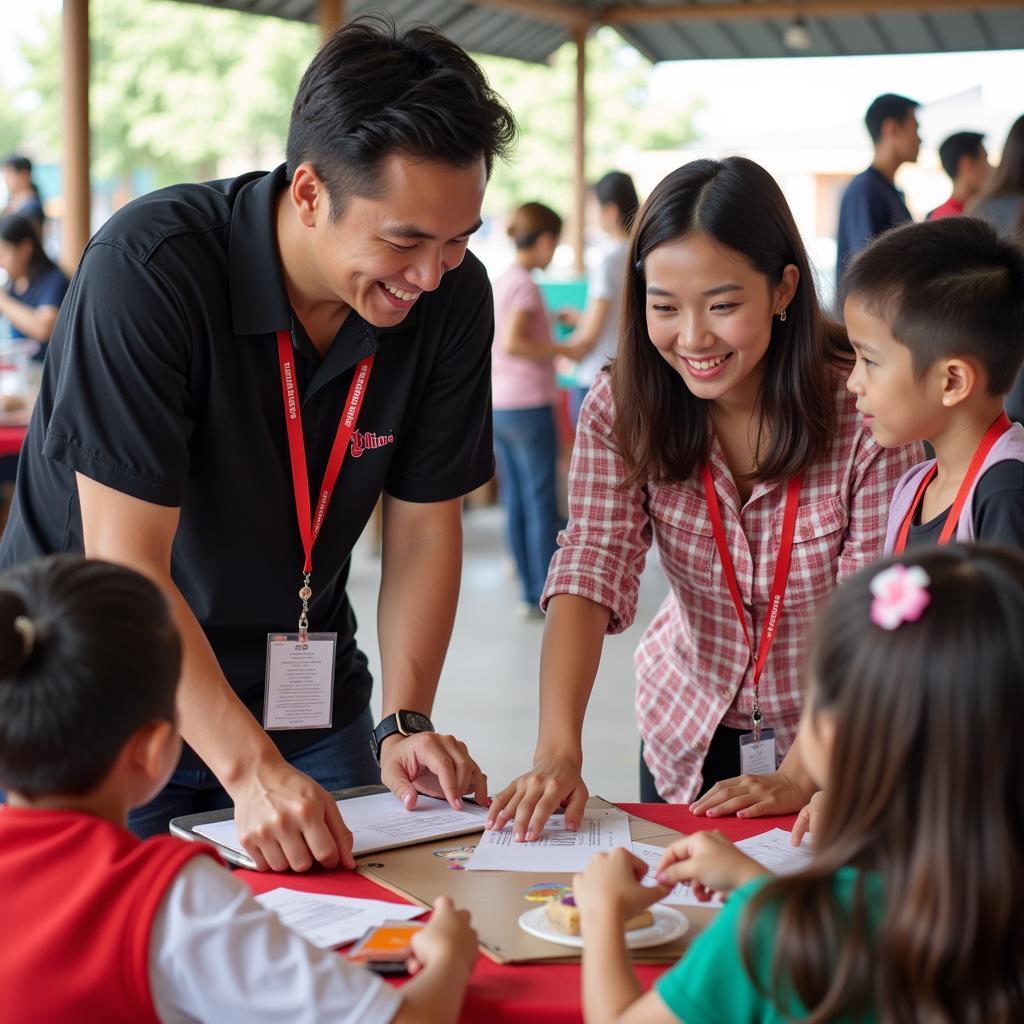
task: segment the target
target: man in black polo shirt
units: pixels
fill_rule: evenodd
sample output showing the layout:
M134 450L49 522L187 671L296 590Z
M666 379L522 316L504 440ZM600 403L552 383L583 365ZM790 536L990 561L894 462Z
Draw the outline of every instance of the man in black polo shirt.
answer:
M894 184L895 173L904 162L916 162L921 144L915 110L920 106L916 101L894 94L883 94L871 103L865 115L865 123L873 143L874 154L871 166L851 180L841 199L837 232L837 290L847 262L877 235L894 226L913 220L901 193Z
M445 797L455 807L467 790L486 797L486 779L459 740L435 733L428 718L451 631L461 569L461 496L493 475L489 369L494 310L485 271L468 250L493 159L506 153L515 133L513 118L465 52L428 28L399 33L387 22L361 20L330 38L305 73L293 107L286 166L225 181L173 187L139 199L112 217L88 245L53 334L40 394L21 458L15 504L0 549L4 567L53 551L78 551L135 566L168 593L184 640L179 726L189 746L165 791L129 821L140 835L164 831L171 816L234 803L241 837L260 868L351 865L351 836L324 789L382 780L411 808L417 791ZM374 732L368 706L371 683L346 591L350 552L383 492L383 555L379 610L384 719Z

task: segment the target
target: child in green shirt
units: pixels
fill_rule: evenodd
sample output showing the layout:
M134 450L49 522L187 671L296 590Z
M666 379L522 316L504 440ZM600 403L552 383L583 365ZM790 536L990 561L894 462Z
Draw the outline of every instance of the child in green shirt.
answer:
M892 559L863 570L834 592L819 617L809 663L810 687L801 727L808 769L830 796L816 825L814 861L801 874L776 879L715 831L680 838L667 849L657 874L664 886L687 880L700 898L729 893L725 907L649 994L643 992L630 965L623 935L624 922L667 891L640 885L646 867L624 849L597 856L573 882L584 936L583 997L586 1022L624 1021L633 1024L773 1024L796 1019L813 1022L910 1022L1007 1024L1024 1019L1024 932L1016 918L1024 896L1024 787L1019 786L1019 723L1024 720L1024 557L1015 551L984 545L953 545Z

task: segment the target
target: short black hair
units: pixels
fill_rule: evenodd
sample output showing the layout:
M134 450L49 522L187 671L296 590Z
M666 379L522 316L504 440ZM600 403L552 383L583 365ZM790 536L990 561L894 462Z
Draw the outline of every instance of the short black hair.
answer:
M481 68L464 50L432 27L420 25L399 32L393 20L385 16L366 16L346 24L325 42L302 77L293 106L287 142L287 168L289 181L301 163L310 162L330 193L332 218L341 213L346 195L379 196L378 165L394 152L464 168L483 157L489 176L495 159L507 155L517 135L515 118L502 99L492 90Z
M1024 247L1003 238L986 221L969 217L955 217L903 225L882 234L854 258L843 276L843 300L852 299L886 323L895 339L910 349L915 374L921 376L939 359L959 356L975 358L985 370L989 395L1006 395L1010 390L1024 362Z
M620 222L625 230L629 229L639 207L639 200L633 180L627 173L619 171L610 171L601 177L594 186L595 195L601 205L614 204L618 209Z
M984 133L964 131L952 134L941 143L938 151L941 164L946 174L955 182L957 176L960 159L965 156L979 158L983 147Z
M180 641L165 596L151 581L129 568L75 556L59 555L17 566L0 577L0 786L30 798L48 795L83 795L99 785L112 767L125 743L139 727L153 720L176 721L174 704L181 657Z
M31 174L33 167L32 161L28 157L15 153L11 153L4 161L5 166L16 172Z
M865 123L871 138L875 144L881 139L884 123L890 119L894 119L900 122L904 121L909 113L917 109L920 105L917 101L895 94L884 94L877 97L869 106L865 115Z

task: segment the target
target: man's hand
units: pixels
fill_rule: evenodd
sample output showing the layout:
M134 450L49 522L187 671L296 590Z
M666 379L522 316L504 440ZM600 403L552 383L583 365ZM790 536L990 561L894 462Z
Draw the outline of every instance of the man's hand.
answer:
M589 795L581 775L580 765L568 758L552 757L539 759L532 770L520 776L493 798L486 827L499 830L514 817L513 835L516 840L531 841L538 837L551 814L564 806L566 827L571 831L579 828Z
M317 863L327 868L355 868L352 852L353 837L343 820L335 800L312 779L278 757L257 765L241 776L228 790L235 804L235 819L242 844L255 863L258 870L305 871Z
M798 784L781 771L763 775L744 775L716 783L709 791L692 804L689 809L692 814L713 817L734 814L738 817L744 818L795 813L808 803L814 791Z
M731 841L718 831L703 831L678 839L668 847L655 873L659 884L670 885L680 882L689 883L696 898L706 902L716 893L728 893L747 881L768 872L760 864L737 849Z
M466 745L453 736L422 731L408 736L394 735L385 739L381 749L381 780L400 799L407 810L415 808L418 793L446 800L453 809L462 809L462 795L471 791L475 801L482 806L487 805L487 779L469 753Z

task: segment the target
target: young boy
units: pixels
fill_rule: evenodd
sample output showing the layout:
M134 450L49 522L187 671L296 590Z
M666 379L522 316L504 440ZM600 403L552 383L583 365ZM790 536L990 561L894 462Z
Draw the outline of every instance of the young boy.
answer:
M161 789L177 763L181 742L173 722L181 646L165 600L154 584L134 571L107 563L61 556L23 565L0 579L0 784L8 790L9 806L0 807L0 888L7 937L0 963L0 1021L196 1022L455 1022L478 948L467 914L438 899L431 922L413 938L415 977L399 991L337 955L309 945L254 900L247 887L222 867L210 848L164 836L140 841L125 829L126 813Z
M844 280L844 315L857 362L847 382L877 442L889 448L924 439L933 447L935 458L909 471L898 484L890 508L885 552L900 552L907 547L976 539L1024 547L1024 428L1007 420L1003 404L1024 362L1024 249L1001 239L987 223L970 218L952 218L899 227L883 235L853 261Z
M962 215L968 202L980 193L992 170L983 141L984 137L981 133L964 131L955 133L944 140L939 147L940 161L953 186L952 194L947 200L928 214L928 220Z

